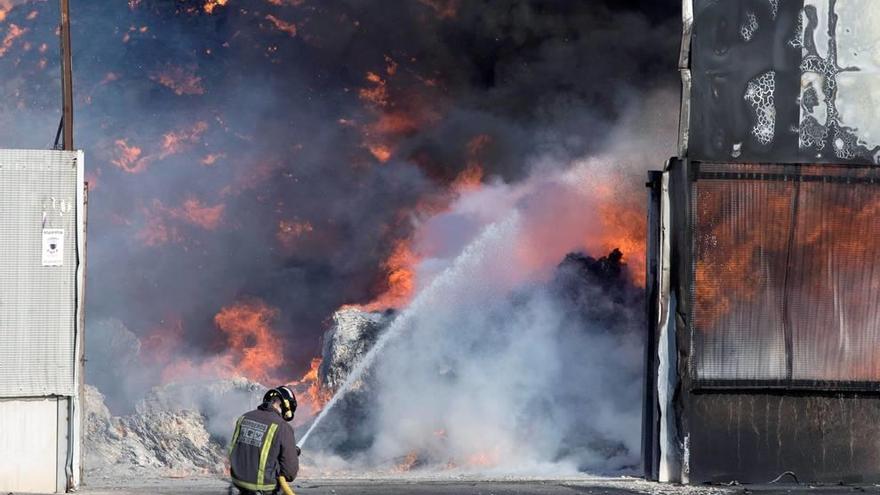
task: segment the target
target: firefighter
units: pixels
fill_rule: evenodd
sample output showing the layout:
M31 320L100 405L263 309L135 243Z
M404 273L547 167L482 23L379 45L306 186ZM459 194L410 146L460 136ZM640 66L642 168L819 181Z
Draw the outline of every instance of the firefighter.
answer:
M229 452L230 464L230 473L233 484L241 494L277 494L280 489L277 483L278 476L284 476L287 481L293 481L298 471L300 450L296 443L293 427L287 423L293 420L297 404L294 394L287 386L281 386L270 390L264 395L262 404L258 408L239 417L234 430Z

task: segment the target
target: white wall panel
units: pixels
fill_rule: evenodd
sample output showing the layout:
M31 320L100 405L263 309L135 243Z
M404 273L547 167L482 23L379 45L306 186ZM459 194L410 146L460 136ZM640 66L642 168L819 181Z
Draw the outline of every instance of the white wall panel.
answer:
M13 492L56 493L56 470L58 439L57 421L58 417L57 400L52 399L6 400L0 399L0 493Z

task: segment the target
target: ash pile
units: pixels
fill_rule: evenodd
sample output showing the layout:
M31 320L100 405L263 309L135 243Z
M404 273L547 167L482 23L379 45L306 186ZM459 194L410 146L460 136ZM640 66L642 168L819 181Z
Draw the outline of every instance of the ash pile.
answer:
M226 450L236 417L258 404L266 390L264 385L242 378L192 383L173 383L152 388L131 412L121 415L112 414L106 397L94 386L86 385L84 400L85 413L84 466L88 478L113 479L128 475L152 477L227 474ZM333 323L326 333L321 367L319 371L321 387L327 391L334 391L342 384L356 362L371 346L394 316L394 311L371 313L352 308L342 308L333 315ZM358 451L368 446L370 424L366 420L363 380L340 406L333 420L339 430L333 435L324 435L322 448L341 451ZM308 407L302 407L298 419L308 421ZM294 386L295 392L304 398L309 392L301 387ZM297 434L301 435L304 431L298 420Z
M258 402L265 390L262 385L243 379L232 379L200 384L170 384L152 389L136 406L132 413L121 416L113 416L105 404L105 398L94 386L86 385L84 404L86 414L84 448L84 465L87 477L113 479L128 475L141 476L184 476L196 474L221 474L227 471L226 444L236 417L247 408Z

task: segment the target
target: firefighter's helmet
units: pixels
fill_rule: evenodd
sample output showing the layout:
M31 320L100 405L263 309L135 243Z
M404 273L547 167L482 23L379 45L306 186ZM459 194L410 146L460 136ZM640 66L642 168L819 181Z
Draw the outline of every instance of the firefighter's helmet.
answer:
M275 400L279 400L281 407L281 415L285 421L292 421L297 407L297 402L294 393L286 386L280 386L278 387L267 391L263 398L264 403L270 404Z

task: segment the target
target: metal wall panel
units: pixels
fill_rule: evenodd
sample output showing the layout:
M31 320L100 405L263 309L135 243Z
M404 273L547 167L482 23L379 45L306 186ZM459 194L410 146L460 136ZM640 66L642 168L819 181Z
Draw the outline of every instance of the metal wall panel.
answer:
M0 492L56 493L56 464L58 441L57 418L58 420L57 399L4 400L0 399Z
M693 32L689 56L690 70L692 90L683 101L683 121L688 125L683 130L689 158L696 160L734 162L838 163L880 164L880 125L875 117L880 107L880 63L880 35L876 29L880 16L875 0L694 0ZM690 27L686 18L684 28L687 33Z
M60 151L0 150L0 397L32 397L52 395L75 396L77 389L74 376L77 306L78 226L76 217L82 186L81 153ZM51 253L44 253L44 229L63 229L63 246L57 260ZM62 266L43 266L51 264L61 261Z
M700 164L694 175L692 213L694 266L691 323L690 367L699 384L732 380L743 385L821 389L880 389L880 291L880 272L875 266L880 254L880 170L874 167L820 165L738 164Z

